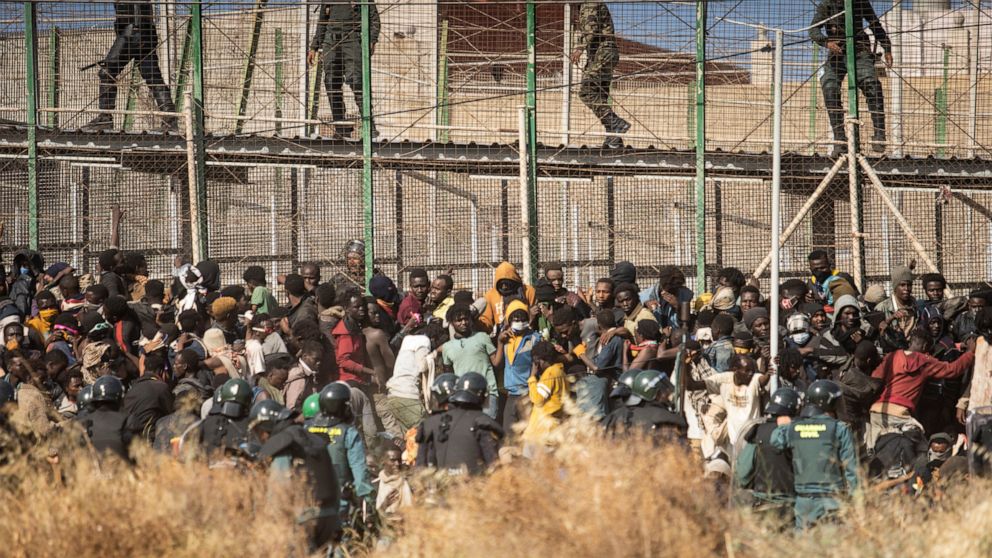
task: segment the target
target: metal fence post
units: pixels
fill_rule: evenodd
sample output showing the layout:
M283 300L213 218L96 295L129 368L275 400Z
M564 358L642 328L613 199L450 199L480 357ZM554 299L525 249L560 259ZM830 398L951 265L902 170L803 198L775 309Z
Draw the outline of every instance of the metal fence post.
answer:
M363 98L361 107L363 150L363 225L365 249L365 280L366 286L370 282L374 269L375 256L374 233L374 205L372 153L372 139L371 135L372 125L371 49L370 34L370 0L363 0L361 4L361 38L362 60L362 82Z
M205 124L204 109L205 95L203 66L203 39L202 2L197 0L192 3L190 24L191 42L192 91L191 100L193 146L195 165L195 173L192 177L195 181L195 193L198 210L191 226L196 228L196 243L193 247L194 251L199 253L199 258L205 259L209 258L207 189L205 168L206 164L204 133Z
M780 255L781 247L780 242L781 220L780 210L781 194L783 85L784 34L781 29L776 29L775 34L773 81L773 154L771 216L771 250L772 257L770 285L771 292L770 319L771 324L779 324L779 309ZM770 349L773 373L769 389L774 393L778 386L778 373L777 358L779 351L779 335L770 335Z
M24 3L25 40L26 100L26 108L28 151L27 169L29 236L29 247L34 250L38 250L40 237L38 218L39 214L38 201L38 156L37 149L38 83L37 34L36 3L31 0Z
M706 131L705 110L706 35L707 0L696 0L696 27L695 31L696 49L695 102L695 127L696 137L695 141L696 163L695 193L696 203L695 213L696 245L696 292L700 293L706 291L705 206L706 198L705 194L706 178L705 168L706 152L705 135Z
M529 246L529 260L524 262L524 266L528 268L532 279L537 277L539 257L537 191L537 102L536 91L537 85L536 72L536 31L537 21L535 0L527 0L527 51L528 55L527 72L527 92L526 96L527 116L527 156L529 160L527 182L527 207L529 227L526 232Z
M60 71L61 54L60 49L60 29L56 26L51 29L49 33L49 73L47 83L48 95L47 104L48 108L55 109L59 107ZM58 113L53 111L48 114L47 121L47 125L52 128L58 127Z

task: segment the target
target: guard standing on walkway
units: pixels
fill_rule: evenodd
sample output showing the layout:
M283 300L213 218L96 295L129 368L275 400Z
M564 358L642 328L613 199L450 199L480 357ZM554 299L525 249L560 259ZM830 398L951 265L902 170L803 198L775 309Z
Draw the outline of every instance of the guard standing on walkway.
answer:
M418 453L417 465L434 467L452 474L481 474L497 460L500 442L505 434L500 425L481 411L488 391L487 381L481 374L470 372L459 377L455 390L448 399L449 409L424 421L416 442L423 448Z
M115 40L104 59L98 62L99 70L99 109L109 111L115 110L118 86L116 80L130 62L134 61L150 90L159 111L172 113L176 112L170 89L163 79L157 51L159 45L153 3L149 0L121 0L114 3L115 13ZM99 130L113 128L113 114L106 112L95 117L83 128ZM162 131L176 130L177 120L175 116L163 117Z
M845 0L822 0L815 10L812 26L809 32L811 40L828 49L828 57L822 68L821 81L824 99L835 142L830 151L831 156L846 152L847 140L844 125L844 113L841 98L841 82L847 73ZM884 99L883 90L875 69L876 58L868 36L861 22L866 22L876 41L884 50L884 61L888 67L892 67L892 50L891 43L869 0L853 0L856 56L856 85L865 96L871 116L874 130L872 150L880 153L885 151L886 131Z
M817 380L808 388L805 406L798 421L792 422L788 416L779 416L778 421L779 426L772 432L771 443L778 450L791 452L796 496L795 507L795 521L797 529L806 529L839 510L838 497L845 491L851 496L858 490L860 483L857 473L857 453L853 436L848 426L835 418L835 408L843 393L838 383L828 380Z
M315 34L310 44L308 64L313 66L320 51L324 75L324 83L330 106L336 138L349 139L353 132L353 126L341 123L347 118L342 88L345 82L351 89L360 114L363 109L363 87L361 33L361 6L359 0L338 0L333 2L325 2L320 5L318 23ZM369 40L371 55L378 40L381 27L379 13L374 0L368 0L370 13ZM369 115L373 139L378 135L374 123Z
M791 524L795 502L794 476L792 467L791 452L782 452L773 447L771 441L779 417L794 417L798 414L801 401L801 394L792 388L780 388L773 395L765 411L767 420L746 430L742 437L744 445L737 453L735 472L737 482L740 487L750 489L752 496L752 508L755 513L770 518L784 528Z
M306 428L308 432L318 435L327 440L329 453L341 488L340 513L342 518L349 518L352 503L365 502L367 514L375 511L375 501L366 463L366 453L361 434L352 424L354 418L350 405L351 388L344 383L334 382L324 387L319 394L319 404L320 412Z
M578 21L579 33L578 42L571 55L572 63L578 65L583 52L587 54L579 95L580 100L588 107L603 124L607 134L622 134L630 130L630 124L614 112L609 103L614 70L619 62L619 51L615 35L614 23L607 4L601 0L581 2ZM611 149L623 147L623 140L617 135L608 135L603 146Z

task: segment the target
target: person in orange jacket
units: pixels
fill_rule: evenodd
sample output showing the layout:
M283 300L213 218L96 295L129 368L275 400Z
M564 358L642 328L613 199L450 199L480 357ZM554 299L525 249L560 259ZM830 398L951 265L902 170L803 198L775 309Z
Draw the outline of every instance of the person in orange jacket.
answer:
M524 300L529 308L535 306L535 292L532 286L524 284L515 266L508 262L502 262L496 269L494 279L494 287L485 294L486 307L479 317L479 321L485 326L487 332L491 333L495 324L502 324L505 319L504 311L510 300L515 299Z

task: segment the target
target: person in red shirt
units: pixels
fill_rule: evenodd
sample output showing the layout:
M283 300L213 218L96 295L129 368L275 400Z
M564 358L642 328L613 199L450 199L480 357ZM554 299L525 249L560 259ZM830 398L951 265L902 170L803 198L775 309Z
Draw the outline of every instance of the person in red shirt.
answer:
M425 303L430 290L430 281L427 272L422 268L413 268L409 274L409 291L400 304L397 315L397 321L400 327L405 327L411 319L415 318L422 321L423 304Z
M920 399L924 385L927 381L960 377L974 365L974 341L968 341L968 351L952 362L942 362L927 354L934 343L932 337L927 329L917 328L911 333L908 349L894 351L885 356L882 362L872 373L872 378L883 381L883 388L878 400L872 405L867 435L867 445L870 451L880 436L887 433L901 431L907 424L914 425L923 431L922 425L913 417Z
M341 380L355 387L367 387L374 370L369 365L365 344L365 340L362 329L368 322L368 313L364 297L360 291L356 289L347 294L345 299L344 318L337 323L332 332L335 344L335 354Z

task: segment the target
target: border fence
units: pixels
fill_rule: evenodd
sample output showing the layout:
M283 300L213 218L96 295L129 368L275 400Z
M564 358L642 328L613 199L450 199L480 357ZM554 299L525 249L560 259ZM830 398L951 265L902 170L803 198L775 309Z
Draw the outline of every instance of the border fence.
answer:
M809 250L825 248L862 283L887 282L889 268L915 258L919 269L940 269L957 291L992 276L992 107L992 2L979 0L873 1L885 37L840 16L842 59L812 38L819 0L607 1L619 57L609 83L608 108L631 124L618 150L601 146L611 135L584 102L583 89L591 72L588 27L582 2L521 0L352 0L350 20L325 22L325 41L314 44L325 4L285 0L0 2L0 220L5 225L4 250L27 246L88 271L109 241L111 205L126 209L121 248L147 252L153 276L168 275L175 256L215 259L235 283L246 265L261 264L274 276L310 262L343 267L342 247L352 237L366 240L368 263L403 282L407 266L453 271L457 286L482 292L500 260L516 261L530 275L550 261L565 264L569 286L588 286L619 260L631 261L649 278L660 264L681 266L698 293L722 266L767 277L773 238L782 238L777 270L784 276L803 276ZM866 80L866 68L877 73L887 136L880 142L872 112L879 101L840 81L849 141L835 140L822 91L823 82L840 67ZM116 64L108 64L108 51L126 30L121 13L139 14ZM169 103L154 94L148 68L154 57ZM87 124L102 114L113 123L95 132ZM107 84L118 91L107 108Z

